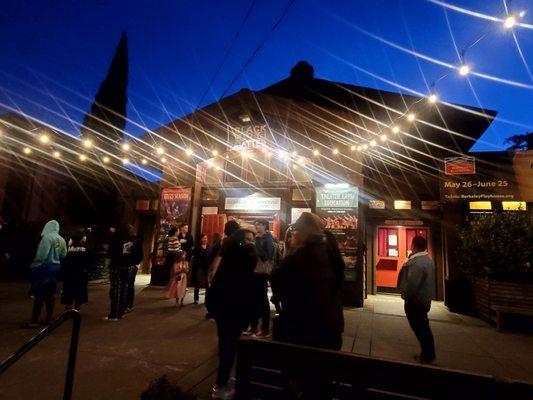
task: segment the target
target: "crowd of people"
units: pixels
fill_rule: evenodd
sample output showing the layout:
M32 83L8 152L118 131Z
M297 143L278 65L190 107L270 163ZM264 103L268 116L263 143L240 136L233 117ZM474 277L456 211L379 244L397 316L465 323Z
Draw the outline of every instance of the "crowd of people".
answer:
M236 354L238 342L241 335L253 335L257 338L265 338L273 334L275 340L333 350L341 350L344 325L342 294L345 264L334 235L327 230L322 219L312 213L304 212L286 232L284 241L280 243L270 232L268 220L260 219L253 224L240 224L233 219L226 223L223 236L215 234L209 244L207 235L201 234L195 243L186 224L169 230L166 240L166 264L171 272L165 295L176 300L176 305L183 306L188 286L194 287L194 304L198 303L201 288L206 288L206 317L215 319L218 339L219 366L212 398L223 399L233 398L234 386L230 377ZM50 323L53 316L58 276L60 272L64 281L61 300L66 309L74 308L78 310L87 300L87 257L90 245L87 231L74 235L66 242L59 234L59 223L53 219L45 225L32 267L30 294L34 300L31 322L24 325L31 328ZM409 323L421 345L420 362L432 362L435 358L434 342L427 316L434 293L431 285L434 266L426 251L427 243L423 237L415 237L412 244L412 253L399 274L398 287L405 301L405 310ZM132 227L128 225L119 230L111 229L104 246L109 256L110 310L106 320L117 321L133 309L135 276L143 257L142 243L136 236ZM272 321L270 303L275 306L276 316ZM46 312L44 322L39 321L43 305ZM269 300L269 285L273 294Z

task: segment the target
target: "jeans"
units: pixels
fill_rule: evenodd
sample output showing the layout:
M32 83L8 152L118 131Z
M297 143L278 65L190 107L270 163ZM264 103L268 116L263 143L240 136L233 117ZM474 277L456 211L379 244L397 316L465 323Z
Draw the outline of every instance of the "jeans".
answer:
M124 315L124 311L126 307L126 292L128 283L129 275L127 269L119 269L110 271L109 280L110 278L110 312L108 317L114 319L120 318Z
M270 305L268 297L268 285L269 275L254 273L253 293L254 299L254 308L251 323L252 330L257 330L260 318L262 321L261 331L265 332L269 332L270 326Z
M423 361L433 361L435 358L435 353L434 340L429 323L428 314L430 307L426 307L415 300L406 300L404 306L405 311L409 324L420 344L421 349L421 353L420 355Z
M242 332L243 327L242 323L226 315L224 318L219 317L215 317L217 328L218 342L219 364L216 381L216 384L221 387L226 385L229 379L236 355L238 345L238 341Z

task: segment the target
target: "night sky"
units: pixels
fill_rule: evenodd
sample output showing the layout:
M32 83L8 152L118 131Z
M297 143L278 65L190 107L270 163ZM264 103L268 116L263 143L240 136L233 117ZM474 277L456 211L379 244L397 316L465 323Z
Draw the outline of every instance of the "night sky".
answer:
M139 0L41 1L5 0L0 17L0 109L6 106L15 108L73 134L79 134L79 128L73 121L80 123L105 75L122 30L127 30L129 42L129 98L127 131L135 135L143 134L142 126L152 129L193 111L226 52L252 0L215 1L189 0L157 1ZM396 91L400 90L376 77L428 94L426 82L430 83L447 72L452 73L437 84L436 91L442 100L498 110L498 118L483 138L486 143L475 145L474 150L501 150L503 140L508 136L533 130L533 90L475 77L465 79L446 68L417 58L361 33L362 29L409 49L452 64L459 62L446 17L459 50L488 31L486 38L466 53L466 58L475 71L533 86L533 29L522 27L513 28L526 63L521 58L512 34L497 23L452 11L423 0L296 0L281 23L246 70L230 89L228 95L244 87L260 89L288 76L290 68L299 60L309 60L319 78ZM218 99L284 10L289 0L257 0L237 42L202 105ZM454 0L453 4L497 17L504 15L503 0ZM533 24L533 2L526 0L514 0L511 9L516 12L525 9L528 13L521 22Z

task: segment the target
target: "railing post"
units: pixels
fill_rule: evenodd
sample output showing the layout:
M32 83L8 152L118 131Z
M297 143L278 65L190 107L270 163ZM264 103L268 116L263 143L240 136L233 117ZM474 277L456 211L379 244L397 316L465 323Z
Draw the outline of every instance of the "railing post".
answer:
M67 367L65 383L64 391L63 400L71 400L72 396L73 387L75 371L76 360L78 347L79 335L81 324L81 317L78 311L70 310L76 314L72 314L73 324Z

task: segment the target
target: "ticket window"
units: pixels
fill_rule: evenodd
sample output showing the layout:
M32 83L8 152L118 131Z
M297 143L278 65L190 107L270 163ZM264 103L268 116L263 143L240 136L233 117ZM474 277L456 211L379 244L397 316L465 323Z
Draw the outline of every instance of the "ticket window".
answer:
M378 227L377 234L377 252L376 275L376 285L379 290L389 291L396 288L398 276L400 269L411 253L411 245L412 239L416 236L423 236L429 243L429 229L424 227Z

